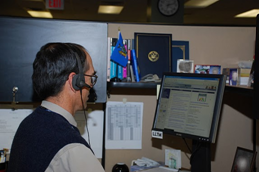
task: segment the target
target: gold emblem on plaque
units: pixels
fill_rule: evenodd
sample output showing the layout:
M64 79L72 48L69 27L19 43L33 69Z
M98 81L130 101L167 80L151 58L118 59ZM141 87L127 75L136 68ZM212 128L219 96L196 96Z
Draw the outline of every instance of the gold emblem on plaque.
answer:
M155 51L150 51L148 55L149 60L152 62L154 62L158 60L159 58L159 54Z

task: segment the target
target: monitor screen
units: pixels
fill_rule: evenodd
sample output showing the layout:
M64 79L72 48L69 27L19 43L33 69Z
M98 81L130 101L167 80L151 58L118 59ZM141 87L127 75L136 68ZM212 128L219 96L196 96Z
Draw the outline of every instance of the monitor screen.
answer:
M171 134L182 137L187 138L215 143L217 129L221 110L221 106L225 87L225 75L211 74L176 73L168 72L163 73L157 105L152 130L161 131L166 134Z

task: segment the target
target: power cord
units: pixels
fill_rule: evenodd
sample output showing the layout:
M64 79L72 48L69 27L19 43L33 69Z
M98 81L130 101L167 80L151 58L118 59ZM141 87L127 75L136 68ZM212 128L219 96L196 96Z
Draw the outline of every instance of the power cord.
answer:
M88 137L88 142L90 147L91 147L90 138L88 127L87 123L87 119L84 105L82 95L82 89L80 89L81 99L82 104L83 108L84 116L85 116L86 126Z
M195 157L196 152L202 147L202 143L201 142L197 142L196 146L191 149L190 148L188 144L187 143L185 138L183 138L184 141L187 147L190 152L191 156L190 157L190 162L192 165L193 157L194 155Z
M185 138L183 138L184 141L187 147L190 152L191 154L192 152L192 151L187 143Z
M192 164L193 157L202 146L202 143L200 142L198 142L195 147L195 150L193 147L194 151L193 149L190 159L190 163Z

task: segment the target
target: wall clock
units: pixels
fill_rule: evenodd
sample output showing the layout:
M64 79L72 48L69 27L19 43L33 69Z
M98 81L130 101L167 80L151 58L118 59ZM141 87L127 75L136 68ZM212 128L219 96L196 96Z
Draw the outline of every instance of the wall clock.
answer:
M171 16L175 14L179 8L179 4L178 0L158 0L158 2L157 7L160 13L166 16Z

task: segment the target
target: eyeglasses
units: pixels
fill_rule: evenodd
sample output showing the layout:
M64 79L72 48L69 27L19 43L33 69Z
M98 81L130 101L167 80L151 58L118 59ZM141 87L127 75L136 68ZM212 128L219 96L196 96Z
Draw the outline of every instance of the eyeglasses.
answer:
M96 74L92 75L90 75L84 74L84 76L92 77L91 78L91 83L93 87L95 84L96 84L98 76Z

